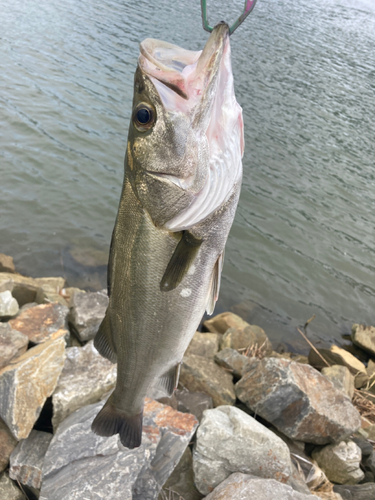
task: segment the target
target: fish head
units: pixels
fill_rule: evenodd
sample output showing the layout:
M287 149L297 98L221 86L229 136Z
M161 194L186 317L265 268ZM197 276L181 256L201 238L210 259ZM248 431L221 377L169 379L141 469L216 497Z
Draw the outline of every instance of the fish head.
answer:
M241 178L242 170L243 136L242 111L235 99L230 58L229 31L226 23L220 23L214 29L202 51L190 51L163 41L147 39L140 44L140 55L135 75L133 109L127 148L127 173L136 195L156 226L173 231L188 229L212 213L230 194L231 187Z

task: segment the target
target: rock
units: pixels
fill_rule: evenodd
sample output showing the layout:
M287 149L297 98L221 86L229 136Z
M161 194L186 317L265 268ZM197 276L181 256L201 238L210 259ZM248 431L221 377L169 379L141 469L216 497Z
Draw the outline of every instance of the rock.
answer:
M353 324L352 329L352 339L353 343L370 354L371 355L375 355L375 327L358 324Z
M364 477L360 483L358 484L373 483L375 478L373 473L369 471L366 470L364 473Z
M170 496L170 492L173 492L181 497L185 500L200 500L204 497L196 488L194 484L193 463L192 458L192 454L189 447L187 447L179 462L166 482L163 487L163 491L159 495L158 500L164 500Z
M280 483L273 479L263 479L250 475L237 472L232 474L224 481L220 485L216 487L212 493L205 497L205 500L248 500L252 499L257 500L319 500L319 497L311 494L305 494L294 491L290 486Z
M12 292L14 287L14 283L13 279L9 279L6 281L1 281L1 278L0 280L0 293L5 291L9 291Z
M375 441L375 424L372 425L366 428L367 438L372 440Z
M364 475L363 471L360 469L361 455L361 450L352 440L346 440L336 444L331 444L326 446L319 450L313 450L312 457L325 473L328 479L334 483L343 484L356 484L363 479Z
M241 378L245 367L249 361L248 357L240 353L234 349L227 347L215 354L214 358L215 362L230 372L237 379Z
M304 364L309 364L308 357L301 354L296 353L292 352L287 352L279 353L275 351L274 351L268 356L271 357L286 359L290 359L289 360Z
M0 319L3 318L13 317L14 316L18 313L19 307L17 300L13 298L12 294L8 289L7 291L1 292L0 295Z
M346 396L335 388L331 381L310 366L282 359L267 358L262 360L256 360L242 378L235 386L237 397L252 410L272 424L291 439L318 444L324 444L341 440L356 431L361 425L360 415Z
M240 329L244 328L250 325L236 314L229 312L224 312L211 318L203 323L204 327L210 332L224 334L228 329L232 327Z
M65 345L64 338L51 340L30 349L21 356L12 364L0 370L0 416L8 426L14 437L18 440L27 438L33 426L36 421L47 398L52 394L64 364L65 352Z
M363 459L363 464L366 471L370 471L375 477L375 450L373 450L371 454L367 456Z
M362 459L369 456L373 453L374 449L372 444L365 438L357 432L351 438L355 443L361 450Z
M27 336L17 331L12 329L9 323L0 323L0 369L2 368L21 355L27 350L28 342L29 341Z
M49 433L33 430L32 430L28 438L21 441L20 442L12 453L10 459L10 467L9 474L10 478L18 481L22 484L38 489L41 487L42 473L42 469L44 461L44 457L46 453L53 436Z
M185 356L193 355L197 355L209 358L213 358L213 357L219 350L219 335L214 333L204 333L196 332L189 345L185 353Z
M69 331L67 327L67 318L69 311L67 307L57 303L52 303L48 304L43 304L23 310L19 316L9 322L10 326L16 330L28 336L29 341L35 344L39 344L49 340L54 340L63 337L67 340L69 336Z
M375 361L371 359L370 359L367 366L366 371L369 378L374 377L375 371Z
M83 347L72 347L66 349L66 357L64 366L52 397L53 411L52 423L55 431L60 423L70 414L83 406L99 401L102 397L114 387L116 382L116 365L101 356L95 348L92 340Z
M318 349L319 353L326 359L329 365L339 365L346 366L355 377L355 384L356 388L360 388L367 383L368 380L365 365L349 352L334 345L333 345L328 349ZM312 348L309 353L309 362L311 365L319 370L327 366Z
M9 458L12 452L17 444L17 440L13 436L8 428L1 418L0 421L0 473L7 468L9 462Z
M34 278L26 277L19 274L5 273L0 273L0 285L12 279L14 283L12 294L17 301L20 307L27 303L34 302L38 289L44 285L48 285L54 287L55 290L59 291L64 288L65 279L60 277Z
M203 413L206 409L213 409L213 401L210 395L200 392L190 392L188 389L184 388L181 390L177 389L175 392L175 396L177 401L177 410L184 413L189 413L194 415L200 423Z
M272 345L263 329L255 325L249 325L241 329L235 328L231 328L226 331L222 338L220 346L221 350L227 347L237 350L243 350L248 349L252 350L256 353L265 356L272 353Z
M71 301L71 306L69 320L81 341L86 341L94 338L102 320L103 320L109 300L105 291L97 292L78 292L78 291L73 294Z
M156 500L161 487L166 481L185 450L195 430L198 423L194 416L178 412L169 407L146 398L144 410L142 445L134 450L130 450L122 446L117 435L102 438L91 431L91 423L103 405L103 401L82 408L70 415L62 422L53 438L45 457L40 500L68 500L88 498L118 500Z
M288 447L281 439L253 418L238 408L229 406L223 406L210 410L206 410L197 432L196 441L193 456L193 463L196 487L203 494L207 494L228 477L232 472L240 471L265 478L273 478L286 483L290 477L292 469Z
M26 496L22 492L10 478L7 472L3 472L0 476L0 498L3 500L26 500Z
M15 268L13 260L13 258L4 254L0 253L0 272L13 273L15 273Z
M61 304L66 307L68 307L68 302L53 286L49 285L42 285L37 291L36 295L35 300L38 304L51 303L57 302Z
M212 397L214 406L226 404L234 404L236 398L231 374L218 366L213 360L206 359L202 363L202 356L191 355L183 358L183 362L181 366L180 379L180 383L190 391L195 392L203 392Z
M374 500L375 496L375 483L367 483L362 485L346 485L342 486L340 485L336 485L333 487L334 491L338 493L342 496L343 500Z
M330 367L326 367L322 369L321 373L329 379L338 390L340 390L349 396L350 399L352 399L354 394L355 387L354 382L354 377L346 366L334 365Z

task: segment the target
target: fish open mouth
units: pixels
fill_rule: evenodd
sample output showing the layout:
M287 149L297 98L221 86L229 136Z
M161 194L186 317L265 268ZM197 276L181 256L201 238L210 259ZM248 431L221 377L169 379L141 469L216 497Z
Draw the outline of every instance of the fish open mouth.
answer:
M139 67L150 79L159 95L163 106L171 115L181 113L189 117L192 131L201 137L205 136L209 151L209 159L205 174L205 180L198 192L193 193L193 200L190 205L165 224L166 229L177 231L188 228L206 218L229 197L235 183L240 181L242 174L242 158L244 147L242 110L235 98L230 55L229 28L224 22L215 27L202 51L190 51L169 43L148 38L140 44ZM161 172L147 172L150 174L170 181L178 187L187 191L194 183L194 176L183 177Z

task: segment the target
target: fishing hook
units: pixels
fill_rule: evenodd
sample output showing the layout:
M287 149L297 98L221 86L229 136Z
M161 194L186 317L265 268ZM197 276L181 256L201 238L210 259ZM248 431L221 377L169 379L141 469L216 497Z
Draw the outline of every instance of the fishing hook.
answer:
M242 13L229 29L229 35L231 35L242 23L251 12L255 6L257 0L245 0L244 8ZM201 0L202 21L204 30L205 30L211 33L214 28L209 25L207 17L207 11L206 0Z

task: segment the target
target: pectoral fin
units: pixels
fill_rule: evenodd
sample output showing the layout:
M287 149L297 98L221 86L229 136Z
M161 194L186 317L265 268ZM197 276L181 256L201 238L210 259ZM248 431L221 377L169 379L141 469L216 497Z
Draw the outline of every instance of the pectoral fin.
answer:
M209 292L207 304L206 309L207 314L212 315L219 295L221 280L221 273L223 265L224 257L224 251L219 257L216 262L214 268L211 281L211 286Z
M175 250L167 266L160 284L160 291L170 291L176 288L181 282L184 277L187 273L197 254L203 240L195 237L188 231L184 231L181 239L177 245Z
M95 347L102 356L106 358L113 363L117 363L117 357L114 346L112 340L110 325L109 316L107 312L104 318L95 337L94 342Z
M174 366L162 375L153 385L154 388L163 391L166 395L168 397L172 396L173 392L177 387L180 373L180 369L181 363Z

